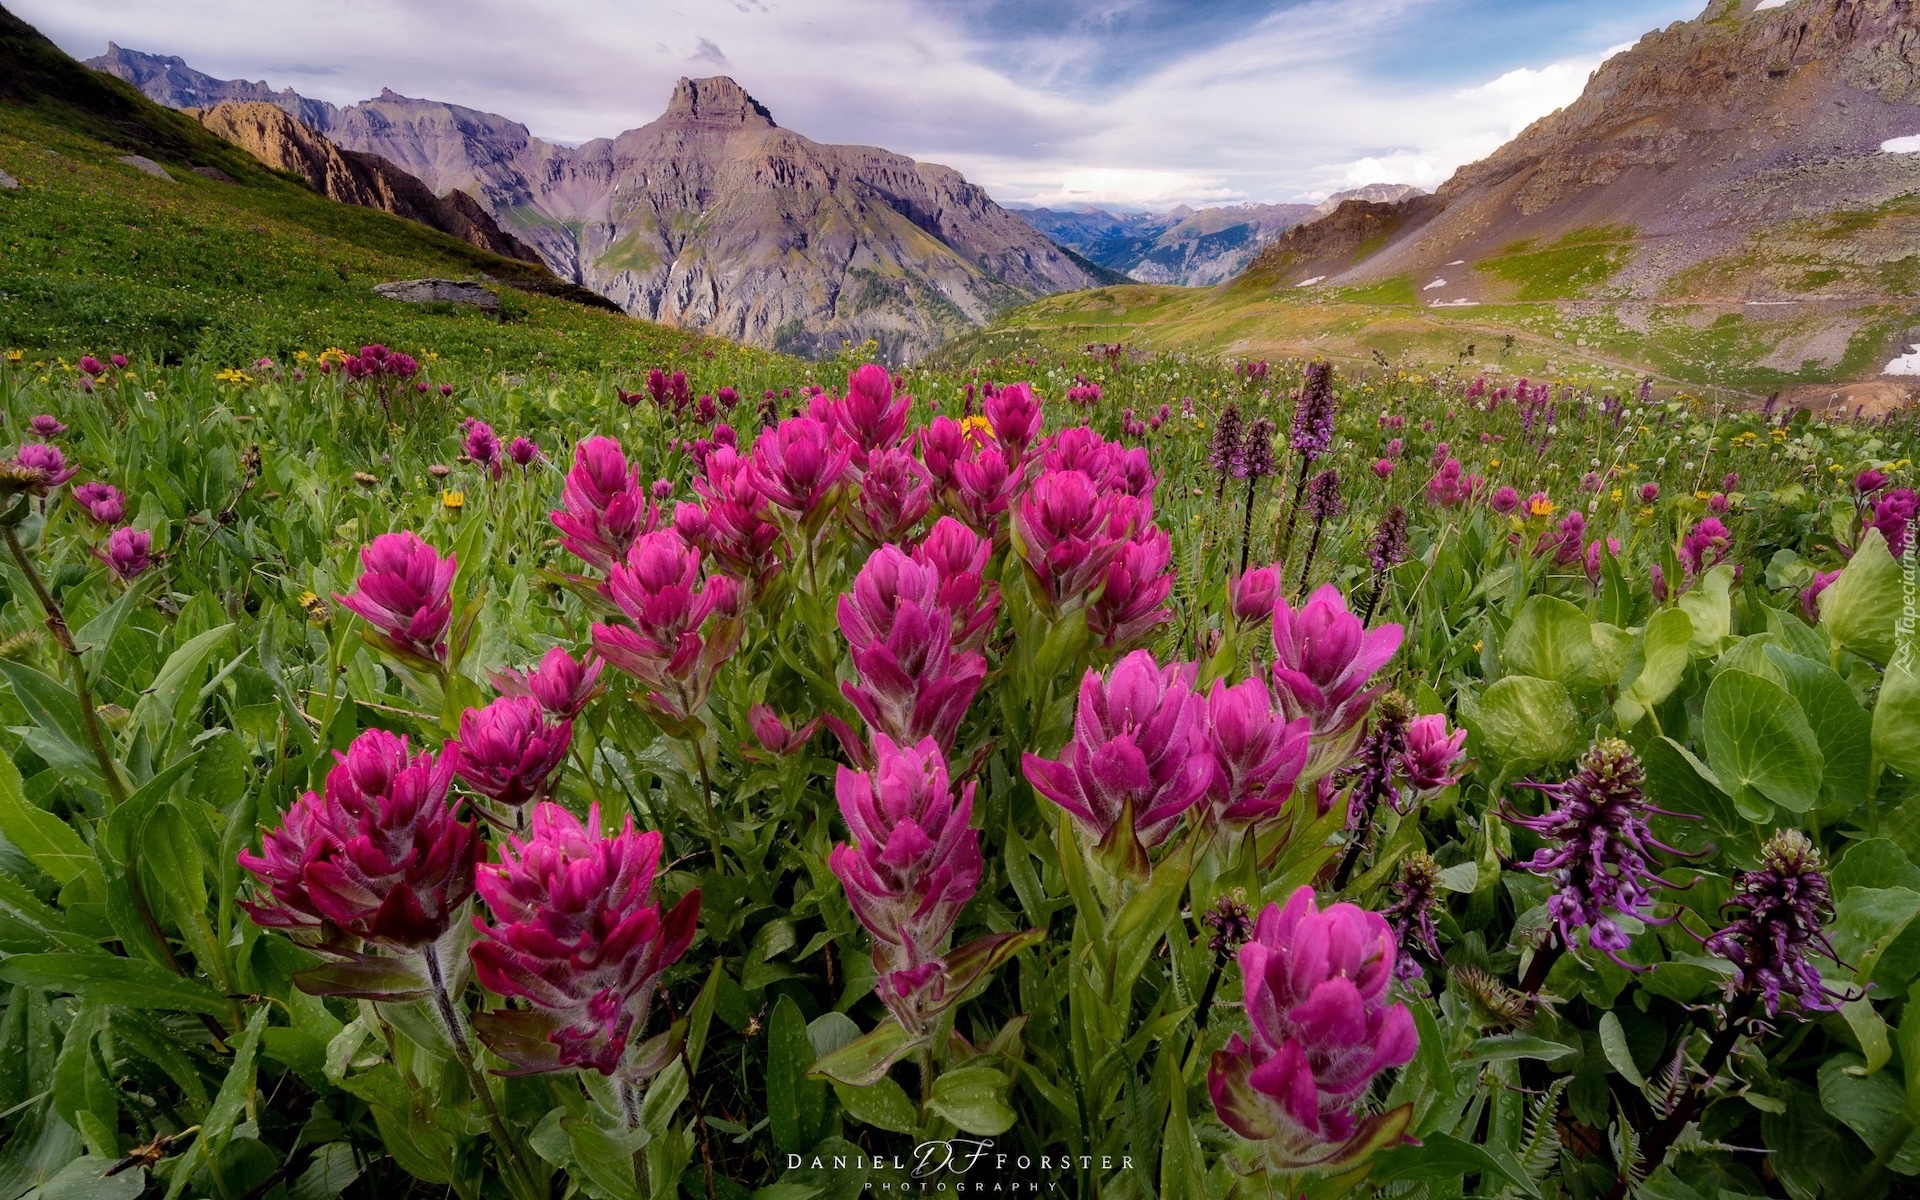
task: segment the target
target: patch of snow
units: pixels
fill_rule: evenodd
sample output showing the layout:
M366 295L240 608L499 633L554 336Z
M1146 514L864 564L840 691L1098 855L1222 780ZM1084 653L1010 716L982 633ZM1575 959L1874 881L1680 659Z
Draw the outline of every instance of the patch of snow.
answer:
M1910 353L1895 359L1887 365L1883 373L1889 375L1920 376L1920 344L1914 344Z
M1295 285L1297 287L1309 287L1323 282L1327 277L1323 275L1313 277L1302 281Z
M1451 266L1466 265L1466 260L1455 260L1445 265Z
M1479 302L1463 298L1458 298L1450 300L1430 302L1430 307L1440 307L1457 308L1478 306Z
M1764 0L1757 6L1755 11L1765 11L1785 7L1792 0Z
M1880 151L1888 153L1920 153L1920 134L1885 140L1880 147Z
M1790 306L1800 302L1793 300L1772 300L1770 301L1748 301L1743 303L1749 306Z
M1423 290L1431 290L1444 287L1448 284L1444 278L1438 278L1424 286Z

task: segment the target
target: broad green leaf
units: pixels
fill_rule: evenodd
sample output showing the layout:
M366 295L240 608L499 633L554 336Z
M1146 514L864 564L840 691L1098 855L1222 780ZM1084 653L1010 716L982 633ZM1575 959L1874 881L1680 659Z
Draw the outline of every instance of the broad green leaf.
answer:
M906 1030L890 1016L873 1030L831 1054L817 1059L808 1072L811 1077L831 1079L856 1086L867 1086L884 1076L891 1065L922 1044L923 1040Z
M1891 1060L1892 1048L1888 1026L1875 1010L1871 1002L1863 997L1844 1002L1839 1010L1860 1045L1864 1059L1863 1074L1872 1074L1877 1072Z
M767 1024L767 1114L775 1145L784 1152L796 1152L811 1146L819 1138L824 1117L826 1085L807 1075L816 1058L804 1017L790 995L780 997Z
M1690 618L1692 626L1691 652L1696 656L1706 656L1718 653L1722 643L1731 633L1731 610L1730 591L1733 578L1732 566L1722 564L1707 571L1677 602Z
M1616 686L1629 664L1635 643L1634 634L1615 625L1595 621L1591 626L1592 644L1592 660L1583 682L1588 689Z
M584 1117L566 1117L559 1123L568 1135L571 1163L588 1184L609 1200L642 1200L634 1164L634 1156L644 1147L650 1136L646 1128L637 1128L620 1135L600 1127Z
M135 1200L146 1188L146 1170L138 1167L110 1176L106 1173L115 1168L119 1160L115 1158L90 1155L72 1160L44 1185L32 1200Z
M1641 750L1647 789L1658 806L1669 811L1703 818L1722 834L1743 833L1747 827L1734 810L1724 787L1711 770L1689 751L1668 736L1649 740Z
M1528 1181L1517 1175L1483 1147L1442 1132L1423 1135L1418 1146L1397 1146L1382 1151L1374 1160L1375 1166L1367 1181L1374 1184L1403 1183L1458 1184L1470 1175L1479 1174L1487 1184L1498 1178L1517 1186L1526 1186Z
M1610 1010L1601 1015L1598 1027L1600 1042L1608 1063L1623 1077L1635 1087L1644 1087L1646 1080L1634 1060L1623 1028L1617 1015Z
M1536 1059L1548 1062L1553 1062L1578 1054L1578 1048L1566 1044L1527 1034L1506 1034L1483 1037L1473 1043L1469 1051L1469 1061L1476 1063L1516 1059Z
M1616 712L1624 726L1636 724L1644 712L1666 699L1684 676L1690 657L1689 647L1693 637L1693 624L1685 609L1664 608L1648 619L1622 676L1622 691L1616 702Z
M1839 959L1855 969L1855 983L1865 983L1873 979L1883 955L1908 929L1920 912L1920 892L1902 887L1880 888L1855 887L1837 898L1835 919L1829 933Z
M1012 1127L1016 1115L1004 1100L1009 1080L996 1068L984 1066L968 1066L942 1073L935 1079L928 1107L966 1132L982 1136L997 1136Z
M29 736L30 745L49 763L95 780L99 779L99 766L86 735L81 708L75 694L63 684L25 664L0 657L0 675L6 676L15 696L35 724L37 736Z
M916 1115L915 1107L899 1084L890 1078L883 1077L873 1084L861 1088L833 1081L833 1088L844 1110L858 1120L881 1129L903 1134L912 1132Z
M15 955L0 961L0 978L15 984L61 992L129 1007L184 1011L226 1016L229 1007L223 998L203 984L174 974L151 962L111 955L59 952Z
M1731 669L1720 674L1708 689L1703 712L1704 732L1703 741L1708 760L1723 787L1738 799L1740 788L1751 787L1779 806L1799 814L1808 811L1818 802L1823 763L1819 745L1797 702L1780 687L1756 675Z
M1589 620L1581 610L1563 599L1537 594L1525 602L1501 644L1502 665L1512 674L1548 679L1571 686L1583 685L1590 672L1593 656L1593 638Z
M1904 1098L1903 1088L1887 1075L1865 1072L1861 1058L1849 1053L1829 1057L1820 1067L1818 1076L1820 1101L1825 1111L1845 1124L1870 1148L1879 1148L1896 1134L1896 1123L1903 1118ZM1920 1141L1910 1129L1888 1162L1889 1169L1900 1175L1920 1174Z
M1913 779L1920 779L1920 679L1914 672L1914 651L1889 668L1884 677L1871 722L1871 749L1882 763Z
M1871 719L1858 703L1851 687L1827 664L1793 654L1775 645L1765 648L1766 661L1780 677L1779 681L1798 703L1823 753L1823 788L1836 801L1850 808L1865 801L1871 758Z
M1842 574L1818 597L1822 624L1836 643L1884 665L1891 662L1897 650L1895 628L1905 599L1901 568L1889 551L1883 535L1878 529L1869 529Z
M1555 764L1571 758L1578 751L1580 734L1579 715L1565 686L1559 682L1523 675L1508 675L1487 688L1472 710L1481 746L1479 752L1514 769Z
M234 626L227 624L206 631L190 639L171 654L152 683L135 704L133 711L133 725L144 730L158 747L171 726L183 723L182 705L198 694L200 675L213 651L227 638Z
M16 847L38 868L61 885L69 883L97 863L94 853L67 822L27 801L19 772L10 758L0 754L0 835Z

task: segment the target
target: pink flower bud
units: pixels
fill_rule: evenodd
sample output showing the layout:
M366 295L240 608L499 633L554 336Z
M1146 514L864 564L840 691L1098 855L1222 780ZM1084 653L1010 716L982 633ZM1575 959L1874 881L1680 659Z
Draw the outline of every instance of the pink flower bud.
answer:
M1256 625L1271 619L1281 588L1280 569L1276 566L1251 568L1234 581L1231 588L1231 609L1234 619L1241 624Z
M852 591L839 597L838 616L859 680L842 684L842 690L872 730L902 744L915 744L929 736L943 748L950 748L966 710L985 677L986 663L981 653L956 651L953 641L957 617L942 605L939 572L888 544L875 551L856 577Z
M108 539L102 558L120 580L129 581L151 568L151 534L145 530L122 528L114 530Z
M403 657L443 664L447 653L446 637L452 618L451 585L458 568L454 555L443 556L410 531L378 535L360 552L363 571L353 595L335 595L337 603L367 620L380 643Z
M1282 708L1291 716L1307 716L1316 739L1334 739L1354 730L1365 715L1379 689L1362 690L1399 647L1403 632L1399 625L1387 624L1368 630L1349 610L1344 595L1330 583L1317 589L1297 613L1283 596L1276 604L1273 621L1274 662L1273 678Z
M1465 729L1449 732L1445 715L1430 714L1413 718L1406 726L1405 736L1406 744L1400 763L1410 785L1417 791L1433 793L1459 781L1454 768L1464 757Z
M1206 794L1215 820L1235 830L1265 822L1281 814L1308 759L1311 724L1304 718L1291 720L1274 705L1266 684L1256 676L1231 687L1216 679L1207 700L1208 732L1214 771Z
M748 466L754 486L771 502L801 517L810 513L824 501L850 465L853 449L851 442L837 445L827 425L811 417L792 417L762 435L756 443Z
M72 494L74 501L94 522L104 525L115 525L125 517L125 499L116 487L104 482L94 481L76 487Z
M474 867L484 848L472 824L457 820L449 790L459 758L459 744L451 742L437 758L430 750L411 757L406 738L373 728L358 736L326 776L324 793L308 792L289 809L280 828L264 835L261 855L242 851L238 862L257 877L265 893L256 902L241 902L258 925L288 930L328 946L339 946L340 934L414 951L438 939L474 889Z
M637 538L658 528L659 512L649 501L635 471L630 470L624 453L616 439L592 436L579 443L563 489L562 509L550 514L566 548L591 566L606 572L623 559Z
M469 708L462 714L459 726L460 754L456 773L471 789L509 808L518 807L546 793L549 779L563 763L571 742L571 721L563 719L549 726L538 701L530 697L504 696L479 709Z
M490 672L488 677L502 696L531 697L549 714L558 719L569 721L577 717L600 691L599 682L605 664L594 657L583 662L576 660L560 645L548 650L537 667L528 673L508 670Z
M479 981L496 994L528 1000L537 1017L529 1022L517 1012L485 1014L474 1022L481 1038L523 1073L585 1067L610 1075L621 1068L631 1036L644 1030L659 975L683 955L695 936L701 895L696 888L664 915L652 891L663 839L658 832L636 833L629 816L618 834L601 837L598 806L591 807L586 824L555 803L537 806L528 838L510 838L499 863L481 866L477 886L496 923L490 926L474 918L481 936L469 952ZM552 1051L529 1049L543 1040Z

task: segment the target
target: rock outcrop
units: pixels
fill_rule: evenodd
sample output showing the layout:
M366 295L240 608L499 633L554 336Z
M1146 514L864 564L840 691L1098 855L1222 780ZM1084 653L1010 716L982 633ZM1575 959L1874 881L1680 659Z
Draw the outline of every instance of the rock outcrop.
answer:
M441 303L468 305L490 312L498 311L500 304L497 293L476 284L437 278L420 279L388 282L375 285L372 290L383 298L414 304Z
M205 128L247 151L267 166L302 178L318 191L339 202L377 209L424 224L491 252L529 262L541 261L529 246L501 230L487 210L468 193L455 189L438 196L418 179L380 156L342 149L290 115L283 107L260 101L226 101L205 109L191 110Z
M507 232L527 243L558 276L609 298L634 315L800 354L835 352L845 340L876 339L888 356L909 358L1021 301L1107 281L953 170L874 147L824 145L778 126L767 109L730 78L681 79L660 119L617 136L567 148L535 138L525 126L494 114L393 92L341 109L257 84L214 80L177 61L117 48L90 64L112 72L165 104L214 94L313 113L312 126L342 150L377 155L419 179L435 194L470 191Z

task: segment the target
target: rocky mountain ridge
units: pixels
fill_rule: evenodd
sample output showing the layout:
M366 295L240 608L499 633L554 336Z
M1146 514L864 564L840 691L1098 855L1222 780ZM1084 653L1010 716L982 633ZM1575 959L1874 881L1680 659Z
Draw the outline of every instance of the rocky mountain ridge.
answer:
M541 263L539 255L524 243L501 230L489 212L469 193L456 189L437 196L418 179L381 156L342 149L289 114L284 107L261 101L225 100L209 108L188 110L206 129L249 152L267 166L304 178L314 189L339 202L374 208L424 224L494 253L532 263Z
M1272 238L1308 217L1310 204L1247 204L1195 209L1184 205L1163 213L1114 212L1090 206L1065 209L1041 208L1018 210L1021 217L1051 239L1099 265L1141 282L1207 286L1237 276Z
M954 170L877 148L821 144L777 125L768 111L730 78L681 79L660 118L638 128L571 148L540 140L519 122L462 106L403 96L390 90L359 104L336 109L258 84L213 80L178 61L117 48L88 64L119 76L165 104L212 96L259 101L315 114L316 128L341 148L385 157L439 194L470 191L508 233L530 245L556 274L606 296L634 315L799 354L832 352L846 340L875 339L889 357L909 358L1025 299L1105 282Z

